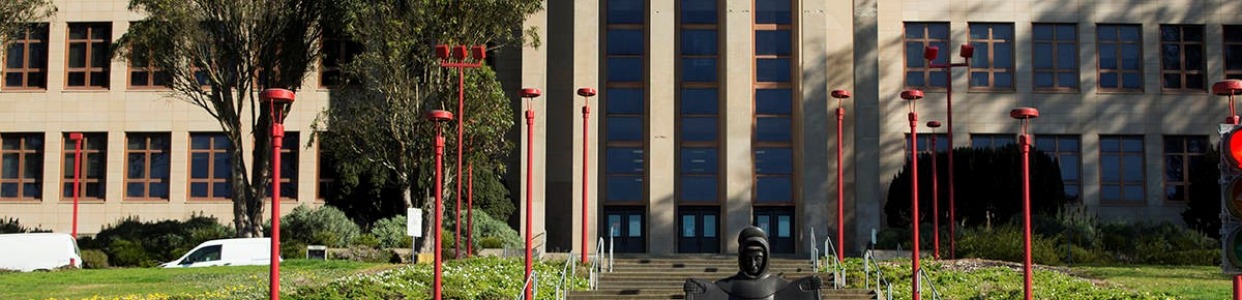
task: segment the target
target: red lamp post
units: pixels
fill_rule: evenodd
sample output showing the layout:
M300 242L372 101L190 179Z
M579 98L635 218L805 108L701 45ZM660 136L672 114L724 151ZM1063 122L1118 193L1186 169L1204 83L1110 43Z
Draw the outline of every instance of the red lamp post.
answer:
M533 152L534 136L535 114L532 101L541 95L541 91L536 88L525 88L521 90L521 97L527 98L527 108L525 112L525 116L528 137L527 144L526 194L525 243L525 274L524 279L530 279L532 272L532 244L533 194ZM525 280L524 291L525 299L533 299L532 287L530 280Z
M838 106L835 112L836 118L836 163L837 171L836 175L837 191L837 253L839 262L844 262L844 211L843 174L842 156L843 146L843 122L845 115L845 110L842 105L843 100L851 97L850 91L841 89L832 91L831 96L837 99Z
M1229 115L1225 120L1225 124L1239 125L1239 116L1236 114L1234 102L1235 98L1234 96L1242 94L1242 80L1230 79L1214 83L1212 87L1213 92L1215 95L1228 96L1229 106Z
M270 299L279 299L280 265L280 200L281 162L280 152L282 147L284 132L283 122L287 116L287 111L296 98L294 92L284 89L273 88L264 90L260 93L260 99L268 101L271 117L271 132L273 155L271 160L272 176L271 184L272 188L272 214L271 221L272 225L270 257L269 282Z
M582 172L582 199L581 236L581 263L587 264L588 240L588 207L589 203L588 198L589 147L589 139L590 97L595 96L598 92L593 88L588 88L584 87L577 90L577 94L584 97L584 102L582 110L583 118L583 123Z
M1010 116L1021 123L1021 134L1018 140L1021 149L1022 183L1024 223L1024 299L1028 300L1032 300L1031 225L1029 157L1031 138L1027 133L1030 120L1038 117L1039 113L1037 109L1028 107L1022 107L1011 110Z
M929 46L924 48L924 58L927 60L928 68L933 69L939 68L945 70L946 76L946 85L947 89L946 98L947 122L946 131L948 146L947 154L949 167L948 178L949 213L950 223L949 229L950 239L950 257L955 259L955 225L956 221L955 214L955 199L954 168L955 170L954 158L952 124L952 68L957 67L968 67L974 51L974 46L969 44L961 44L959 52L959 56L966 60L961 63L957 63L937 64L933 62L937 57L939 50L937 46Z
M933 255L935 259L940 259L939 218L938 179L937 150L935 130L941 126L941 122L932 120L925 124L930 128L932 128L933 134L929 136L929 151L931 154L932 176L932 191L933 213Z
M83 134L80 132L74 132L69 134L69 139L75 142L74 161L74 179L72 188L73 206L72 225L71 234L74 239L76 239L78 226L79 204L80 184L81 162L81 157L83 138Z
M442 183L442 173L443 168L442 161L445 141L442 132L441 123L448 122L453 120L453 114L447 111L441 110L434 110L429 112L426 116L428 120L434 123L434 130L436 135L434 143L435 167L435 197L434 220L435 225L434 248L434 276L433 299L440 300L442 293L442 253L441 249L442 245L442 192L443 188Z
M467 190L467 258L471 257L473 253L472 233L473 225L473 220L472 211L473 203L472 199L473 193L473 164L472 162L468 165Z
M441 67L457 68L459 72L458 97L457 139L456 198L455 214L456 220L454 224L456 233L454 242L455 246L455 258L461 258L460 244L461 238L461 217L462 189L463 133L464 129L463 122L465 116L464 111L464 68L479 68L486 57L486 47L482 45L474 45L467 52L467 46L461 45L452 46L451 59L450 58L450 46L440 44L435 46L436 55L441 61ZM467 61L468 57L474 61Z
M919 214L918 189L918 173L917 164L918 160L917 141L917 121L916 100L922 99L924 94L921 90L913 89L909 89L904 91L900 94L901 98L908 101L909 112L908 116L910 127L911 184L912 220L912 299L916 300L920 299L919 276L920 263Z

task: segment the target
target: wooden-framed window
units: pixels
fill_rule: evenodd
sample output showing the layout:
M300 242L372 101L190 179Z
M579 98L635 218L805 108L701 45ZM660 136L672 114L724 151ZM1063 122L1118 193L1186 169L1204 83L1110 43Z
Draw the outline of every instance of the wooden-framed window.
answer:
M170 153L170 133L134 133L126 133L126 157L125 200L169 200Z
M905 86L909 88L917 88L927 91L938 91L947 89L948 80L943 70L930 68L923 56L924 48L930 46L936 46L944 52L931 62L937 64L947 64L951 55L947 54L949 50L949 24L945 22L905 22L903 41L905 52L905 67L904 76Z
M678 176L677 180L678 200L683 203L719 203L719 119L720 101L718 77L719 42L718 21L720 2L716 0L680 0L678 19L680 25L678 33L678 49L680 64L678 71L679 92L676 104L678 112Z
M1100 202L1111 204L1142 205L1145 201L1144 138L1140 135L1101 135L1100 140Z
M79 185L79 197L83 199L99 201L105 200L106 194L106 183L105 178L107 157L107 133L83 133ZM62 138L63 142L62 153L62 175L61 184L62 188L61 201L72 200L73 194L76 143L69 137L69 133L63 133Z
M1208 159L1206 155L1207 149L1211 147L1207 136L1164 136L1164 171L1163 182L1165 201L1179 203L1187 203L1191 197L1189 188L1191 175L1195 172L1194 168L1199 160Z
M754 24L755 44L754 64L755 68L753 114L754 129L753 133L754 181L754 202L766 204L796 204L794 156L794 116L793 111L795 95L794 91L795 67L793 48L793 0L754 0L755 10Z
M1161 43L1162 89L1166 91L1181 91L1206 92L1204 52L1204 27L1200 25L1167 25L1160 25Z
M971 138L972 148L981 149L994 149L1016 144L1016 136L1013 134L971 134L970 137Z
M107 89L109 85L111 30L111 23L104 23L69 23L68 28L66 72L66 88L73 89Z
M1242 25L1223 25L1224 71L1226 79L1242 79Z
M1097 39L1099 88L1104 91L1143 92L1142 46L1141 25L1119 24L1098 24L1097 29Z
M153 63L150 55L150 51L144 50L133 50L129 59L128 82L129 88L134 89L166 89L171 83L171 78L169 72L161 69Z
M225 200L231 198L232 194L231 180L232 175L232 143L224 133L190 133L190 140L189 195L191 199L204 200Z
M295 201L298 197L298 171L300 152L300 144L299 133L295 131L288 131L282 139L281 156L281 178L280 185L282 201ZM265 189L264 195L270 199L272 190L270 186Z
M32 23L27 25L15 35L5 47L3 75L3 90L41 90L46 88L48 61L48 48L49 32L47 23Z
M647 200L646 187L646 125L645 114L647 102L644 82L648 72L645 66L647 38L645 33L647 5L645 0L607 0L604 14L606 29L602 47L605 51L604 81L606 86L599 101L603 109L603 140L605 149L602 158L604 162L602 194L604 202L616 204L641 204Z
M44 138L42 133L0 133L0 186L0 200L38 200L42 199Z
M1079 91L1079 80L1078 45L1076 24L1040 23L1034 23L1032 29L1032 34L1033 49L1032 53L1033 71L1033 88L1038 91Z
M331 200L336 200L339 195L339 188L338 181L340 176L336 168L336 164L331 153L325 149L317 146L316 149L318 148L316 201L323 202Z
M343 78L341 67L351 62L362 50L362 44L347 38L337 30L329 30L325 28L322 39L319 75L320 88L332 88L340 86L342 84L350 84L351 82Z
M975 52L969 68L970 86L971 90L1013 90L1014 86L1014 25L1010 23L970 23L969 28L969 43L975 47Z
M1076 201L1080 199L1082 187L1081 171L1082 165L1081 138L1077 135L1036 135L1034 138L1034 148L1043 152L1055 160L1058 164L1060 168L1066 199L1070 201Z

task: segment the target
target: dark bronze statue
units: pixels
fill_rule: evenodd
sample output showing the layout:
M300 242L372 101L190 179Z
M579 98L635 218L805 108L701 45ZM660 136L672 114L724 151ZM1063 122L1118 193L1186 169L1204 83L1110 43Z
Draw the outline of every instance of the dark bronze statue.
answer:
M766 234L761 228L751 226L743 230L738 236L738 258L739 272L730 277L714 281L695 279L687 279L684 285L686 299L693 300L803 300L820 299L819 289L822 283L818 276L809 276L791 282L778 275L768 273L769 247Z

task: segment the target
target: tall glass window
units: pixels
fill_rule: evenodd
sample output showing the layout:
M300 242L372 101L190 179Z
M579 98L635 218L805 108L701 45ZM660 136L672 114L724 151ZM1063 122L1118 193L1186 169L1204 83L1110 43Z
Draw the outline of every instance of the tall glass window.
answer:
M1190 184L1189 177L1196 171L1192 168L1199 165L1199 160L1207 159L1205 154L1210 146L1207 136L1164 136L1164 173L1163 180L1165 200L1171 202L1186 203L1191 197L1188 188Z
M1033 71L1033 85L1035 90L1056 91L1077 91L1079 86L1079 65L1077 61L1078 56L1077 29L1075 24L1035 23L1033 27L1033 49L1032 53Z
M111 23L70 23L68 27L69 31L66 73L66 87L71 88L94 89L106 89L109 85L110 58L109 49L111 42Z
M1097 28L1097 37L1099 76L1099 86L1101 90L1122 91L1136 91L1141 92L1143 88L1142 79L1142 50L1141 25L1119 25L1099 24Z
M795 203L793 185L795 173L794 168L793 136L794 78L796 64L793 60L792 2L788 0L755 0L755 39L754 125L754 143L755 203Z
M1242 25L1223 25L1224 46L1224 65L1225 77L1228 79L1242 79Z
M678 117L678 190L679 200L684 203L705 202L719 202L719 171L718 165L720 92L718 80L719 68L718 8L721 4L716 0L680 0L678 40L680 66L679 70Z
M924 47L937 46L943 52L931 63L938 64L947 64L950 50L948 46L949 38L949 23L937 22L907 22L904 26L905 33L903 39L905 50L905 87L918 88L925 90L939 90L947 87L947 76L943 70L929 68L923 56ZM978 58L978 52L974 55Z
M605 16L606 30L603 45L605 52L604 78L605 88L600 98L603 109L603 138L605 147L602 159L604 163L603 198L606 203L637 203L645 201L645 128L646 92L644 83L647 72L645 66L646 36L644 32L646 4L645 0L607 0Z
M126 140L126 157L125 200L168 200L169 194L170 135L166 133L127 133Z
M0 165L0 200L42 200L43 168L43 135L39 133L2 133L0 137L0 154L1 158Z
M972 89L1012 90L1014 86L1014 28L1012 23L970 23L969 43L975 47L975 52L970 67L970 85Z
M1204 46L1204 27L1200 25L1160 25L1161 47L1162 88L1167 91L1206 91L1205 77Z
M1082 158L1080 143L1080 137L1076 135L1035 135L1034 142L1035 149L1040 150L1055 160L1059 165L1062 179L1067 200L1072 201L1076 201L1080 199L1082 184L1081 174Z
M47 23L31 23L18 30L5 47L3 70L3 88L7 90L20 90L45 89L46 85L48 62L48 40L49 36Z
M83 133L82 145L79 184L79 196L84 199L103 201L105 197L106 182L104 178L106 173L107 133ZM76 143L69 138L69 133L63 133L62 138L63 142L62 153L63 157L62 164L62 200L72 199L76 156Z
M1102 135L1100 139L1100 202L1118 204L1142 204L1145 200L1144 158L1143 135Z
M224 133L193 133L190 137L190 169L189 190L190 198L204 200L222 200L231 198L232 189L232 143Z

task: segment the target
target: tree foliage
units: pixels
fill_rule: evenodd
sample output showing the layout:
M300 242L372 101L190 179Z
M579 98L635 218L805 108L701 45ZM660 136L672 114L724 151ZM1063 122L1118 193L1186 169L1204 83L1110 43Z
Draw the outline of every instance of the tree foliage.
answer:
M1220 176L1219 166L1221 159L1217 146L1213 145L1204 156L1195 156L1190 163L1188 174L1189 183L1187 190L1189 197L1186 210L1181 213L1184 222L1191 228L1211 237L1219 237L1222 223L1220 215L1222 211L1222 205L1219 180Z
M258 99L258 91L267 88L284 88L296 91L313 61L318 57L317 45L320 23L331 20L324 15L339 11L328 7L333 2L328 0L131 0L129 9L147 15L142 21L136 22L117 44L117 56L132 63L147 64L166 73L171 96L201 108L216 119L230 142L232 200L234 204L234 222L239 236L260 236L264 191L270 182L270 134L271 118L267 105ZM253 145L250 162L244 154L252 141Z
M55 14L57 9L50 0L5 0L0 2L0 45L8 44L9 38L16 35L25 28L27 23L42 21L49 18ZM1 52L0 56L4 56Z

